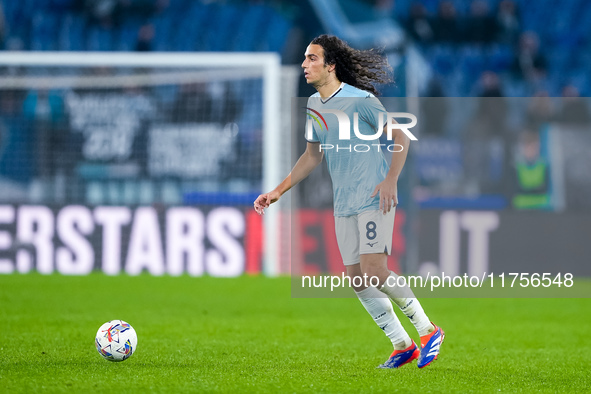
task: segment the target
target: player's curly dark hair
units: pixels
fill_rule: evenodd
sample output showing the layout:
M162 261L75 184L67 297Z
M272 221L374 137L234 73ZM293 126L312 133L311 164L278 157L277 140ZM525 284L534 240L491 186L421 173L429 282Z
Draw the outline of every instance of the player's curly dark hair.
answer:
M325 65L335 65L335 70L337 78L341 81L358 88L372 93L377 96L379 93L373 84L387 84L393 82L392 75L392 68L381 51L373 49L367 50L359 50L352 48L344 41L335 36L323 34L317 37L312 40L311 44L320 45L324 50L324 59Z

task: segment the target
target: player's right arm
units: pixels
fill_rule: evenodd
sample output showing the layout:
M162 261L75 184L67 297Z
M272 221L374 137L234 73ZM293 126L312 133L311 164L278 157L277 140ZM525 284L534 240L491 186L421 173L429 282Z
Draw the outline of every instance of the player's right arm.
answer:
M264 214L264 209L268 207L273 203L279 200L282 195L308 176L321 162L323 158L323 152L321 151L319 142L308 142L307 145L306 150L300 157L287 177L272 191L258 196L254 203L254 210L260 215Z

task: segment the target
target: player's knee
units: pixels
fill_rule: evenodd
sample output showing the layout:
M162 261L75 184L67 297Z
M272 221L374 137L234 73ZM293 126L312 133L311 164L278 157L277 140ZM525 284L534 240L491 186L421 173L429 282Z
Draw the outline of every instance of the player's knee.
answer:
M371 285L375 287L381 287L389 275L389 271L383 267L373 266L369 266L364 268L363 272L364 276Z

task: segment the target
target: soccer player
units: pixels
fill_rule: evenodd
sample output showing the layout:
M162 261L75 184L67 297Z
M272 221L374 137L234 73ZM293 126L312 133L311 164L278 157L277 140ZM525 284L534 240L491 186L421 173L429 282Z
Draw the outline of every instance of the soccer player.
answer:
M351 121L351 129L354 128L354 114L358 116L358 132L367 135L375 135L380 112L385 113L385 109L376 96L375 83L386 83L390 81L390 67L386 58L373 50L361 51L352 48L335 36L321 35L313 40L306 50L302 66L307 83L312 85L317 91L308 101L308 109L317 115L329 111L313 128L313 132L306 132L307 148L286 178L274 190L258 196L253 207L259 215L286 192L305 178L320 164L325 154L333 185L335 225L338 245L348 277L378 277L378 287L367 286L364 282L360 287L353 286L357 296L367 311L392 342L394 351L381 368L397 368L418 358L418 368L425 367L437 358L444 335L444 331L431 322L410 288L397 286L397 275L387 268L387 257L391 250L395 208L397 204L397 181L406 159L410 140L401 130L394 129L392 135L396 144L403 147L401 151L393 154L389 167L382 152L375 147L364 153L349 148L357 143L369 143L350 132L350 140L340 141L337 118L329 112L336 110L344 112ZM415 326L421 338L420 350L403 328L388 297L393 301ZM351 143L338 150L333 148L343 142Z

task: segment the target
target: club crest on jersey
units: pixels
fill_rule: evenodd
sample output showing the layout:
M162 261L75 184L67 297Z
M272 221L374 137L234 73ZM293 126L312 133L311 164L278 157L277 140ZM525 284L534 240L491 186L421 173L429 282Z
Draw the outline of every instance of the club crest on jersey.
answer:
M310 114L312 113L308 112L307 115L315 120L321 129L322 130L323 130L323 126L320 122L321 119L326 129L326 131L328 131L328 127L326 121L322 115L317 111L311 108L307 107L306 108L307 110L312 112L315 114ZM317 116L313 115L316 114ZM311 119L308 120L311 121ZM319 119L320 117L320 121Z

